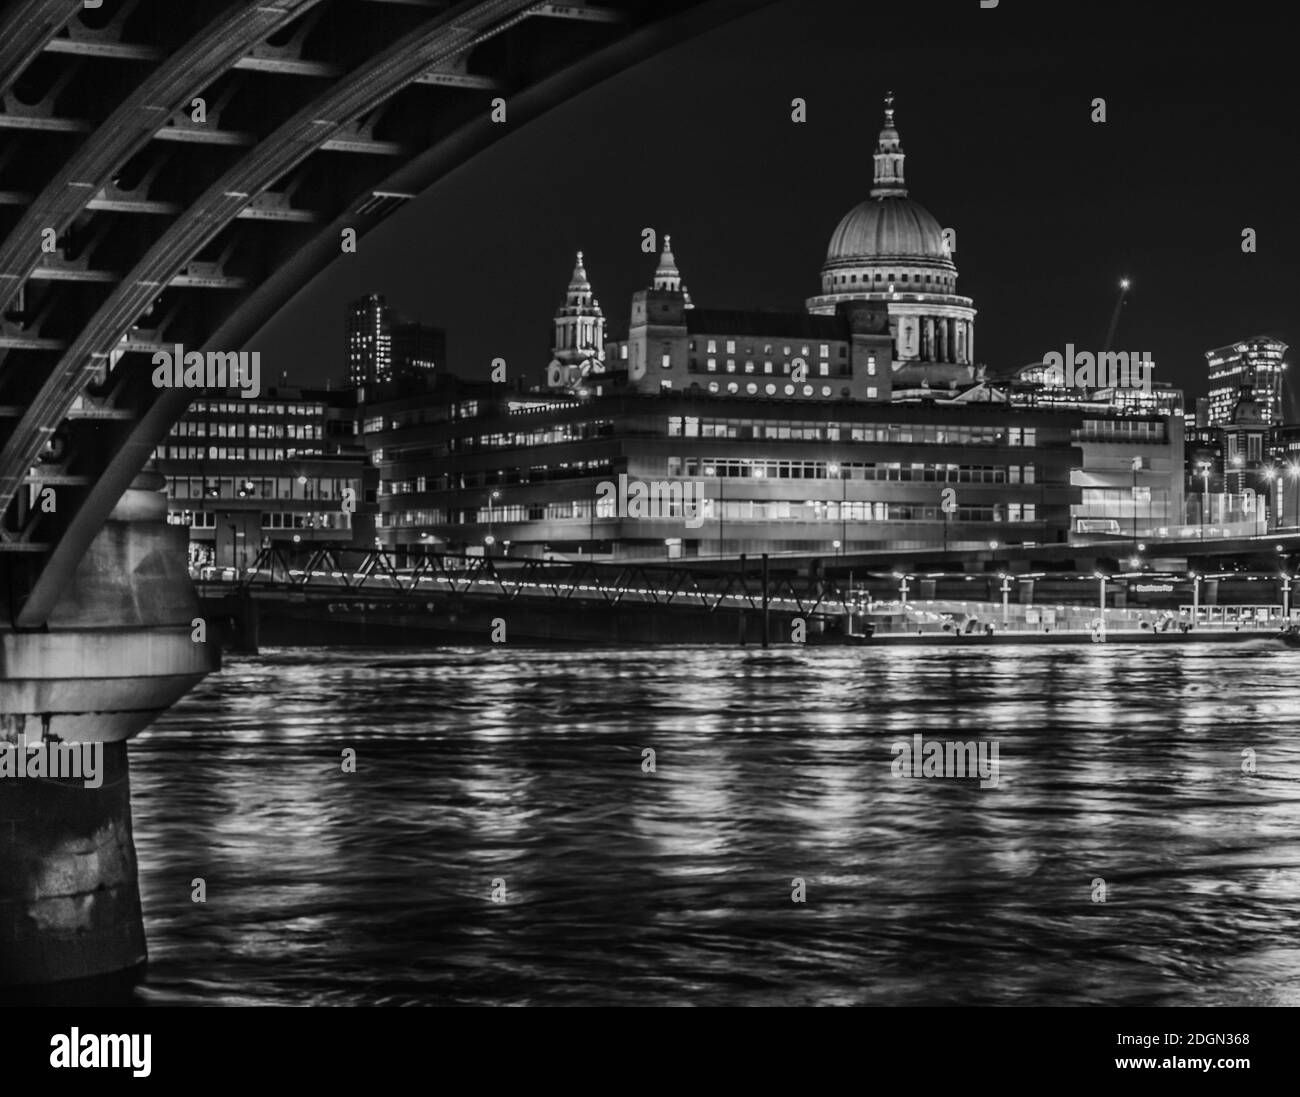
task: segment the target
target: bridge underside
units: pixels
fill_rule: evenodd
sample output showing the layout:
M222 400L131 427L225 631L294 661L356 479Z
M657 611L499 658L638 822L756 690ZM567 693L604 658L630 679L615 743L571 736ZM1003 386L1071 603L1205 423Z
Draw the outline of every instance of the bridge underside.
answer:
M145 957L130 822L125 742L217 665L185 563L184 532L167 527L159 482L141 471L199 389L154 384L158 351L235 352L322 269L419 193L515 127L636 62L769 0L463 0L102 0L7 0L0 11L0 751L87 741L103 748L105 782L96 788L59 780L0 782L0 984L69 979L128 968Z
M0 550L18 628L40 627L112 508L196 393L191 388L155 388L153 354L180 345L189 351L235 352L342 249L345 230L358 239L471 156L551 107L642 59L769 0L602 0L598 3L549 3L524 0L272 0L258 4L225 0L108 0L92 11L77 0L12 0L0 22L0 331Z

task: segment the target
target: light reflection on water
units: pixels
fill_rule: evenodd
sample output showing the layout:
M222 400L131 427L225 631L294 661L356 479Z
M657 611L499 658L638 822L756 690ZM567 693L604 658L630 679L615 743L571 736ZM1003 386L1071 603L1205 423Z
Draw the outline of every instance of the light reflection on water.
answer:
M151 965L139 998L145 1003L1300 1004L1300 750L1293 717L1300 661L1284 648L1195 645L1178 647L753 649L337 651L281 650L235 659L132 745L134 816ZM890 744L919 732L936 739L997 739L1000 781L894 778ZM205 878L207 904L190 902L191 879ZM505 878L509 902L490 902L493 878ZM806 880L808 903L791 903L793 877ZM357 750L358 772L341 773L343 748ZM655 748L657 773L642 773L642 748ZM1257 774L1242 774L1242 749L1255 750ZM1107 881L1107 903L1090 901L1095 877Z

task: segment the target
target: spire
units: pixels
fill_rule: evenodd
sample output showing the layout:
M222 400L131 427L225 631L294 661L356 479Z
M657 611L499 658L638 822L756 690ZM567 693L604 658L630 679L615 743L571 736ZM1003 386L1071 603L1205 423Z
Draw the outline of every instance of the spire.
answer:
M664 290L681 293L685 299L685 308L692 308L689 292L680 275L671 248L671 235L665 234L663 248L653 282L653 289Z
M680 274L676 267L675 258L671 250L671 236L665 233L663 249L654 278L653 288L662 290L681 291L682 287Z
M890 91L885 95L884 125L880 133L876 152L874 156L874 185L871 191L872 198L905 197L907 193L904 176L904 154L894 120L894 94Z
M569 304L578 304L591 297L591 287L584 265L583 253L580 249L576 254L576 261L568 288Z
M585 269L583 251L578 251L564 303L557 311L554 322L555 330L554 354L561 363L566 364L592 359L604 361L604 319L602 310L594 294Z

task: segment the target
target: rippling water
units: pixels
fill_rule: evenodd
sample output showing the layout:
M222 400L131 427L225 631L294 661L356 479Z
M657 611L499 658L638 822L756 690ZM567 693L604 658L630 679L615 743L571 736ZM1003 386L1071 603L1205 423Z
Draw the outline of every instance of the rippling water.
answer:
M568 651L445 649L431 653L283 650L235 659L132 745L134 810L151 965L138 997L146 1003L929 1004L933 1003L1300 1004L1300 746L1296 739L1297 653L1260 646L1019 648L695 649ZM1000 782L893 776L891 743L919 732L930 738L997 740ZM207 904L190 902L192 878L205 878ZM341 751L357 750L357 773L341 773ZM806 881L807 903L791 902L793 878ZM656 773L642 773L643 748L656 751ZM505 879L505 903L491 901L494 879ZM1106 881L1106 902L1093 902L1093 879ZM1244 750L1254 750L1256 773L1242 773Z

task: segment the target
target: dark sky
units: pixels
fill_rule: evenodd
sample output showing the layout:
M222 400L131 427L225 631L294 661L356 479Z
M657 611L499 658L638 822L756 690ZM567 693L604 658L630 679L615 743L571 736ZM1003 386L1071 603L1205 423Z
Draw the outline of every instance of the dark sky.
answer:
M499 141L364 239L359 255L342 257L253 342L270 369L309 384L344 372L344 302L376 290L412 317L447 328L452 371L484 378L494 356L537 380L549 358L551 317L562 300L577 247L613 330L625 329L632 291L649 284L655 261L639 252L642 227L672 233L677 261L697 306L719 308L798 308L815 291L829 236L844 213L868 196L884 91L893 88L911 196L957 233L958 290L976 302L976 358L1002 371L1072 343L1095 350L1104 338L1122 273L1134 280L1114 346L1153 353L1159 379L1204 394L1204 350L1262 331L1296 343L1300 240L1300 124L1290 29L1275 2L1141 4L1069 0L1004 0L992 11L966 0L886 4L856 0L786 0L637 66ZM789 103L796 95L808 100L808 123L792 124ZM1257 254L1242 254L1240 233L1248 226L1258 233ZM1091 122L1091 100L1106 98L1108 123Z

